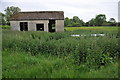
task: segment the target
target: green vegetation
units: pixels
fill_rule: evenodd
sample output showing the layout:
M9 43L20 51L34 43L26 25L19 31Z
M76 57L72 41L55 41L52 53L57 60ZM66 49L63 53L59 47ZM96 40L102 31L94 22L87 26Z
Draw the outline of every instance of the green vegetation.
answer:
M80 30L91 30L104 31L114 31L112 30L118 31L119 28L120 30L120 27L111 27L105 26L107 27L103 26L100 27L98 26L94 27L65 27L65 30L69 31Z
M18 52L12 51L3 51L3 78L31 78L48 78L46 77L53 78L91 78L111 78L118 77L118 64L116 63L110 65L104 68L105 67L102 67L98 70L91 69L89 72L89 69L84 65L76 65L71 63L70 60L65 60L69 58L66 58L66 59L55 57L57 56L48 56L42 55L32 56L28 54L25 53L27 52L16 51ZM68 61L70 62L65 62Z
M0 27L0 79L2 79L2 29Z
M30 32L32 31L27 32L11 31L7 30L3 30L3 40L2 44L3 50L3 78L117 78L118 76L118 65L117 61L119 52L118 37L117 26L115 30L114 27L109 27L103 28L100 31L98 28L94 29L89 28L87 29L82 27L83 28L76 30L75 28L74 31L67 31L70 30L69 28L66 28L67 32L61 33L57 33L37 32ZM99 36L93 37L95 36L89 36L92 34L105 34L105 36ZM74 37L70 35L74 35L73 34L85 35L87 36ZM109 29L113 28L113 30Z
M97 14L95 18L93 18L87 22L85 22L77 16L73 16L73 18L69 19L70 18L66 17L64 22L66 27L74 27L72 26L76 27L87 26L117 26L118 25L119 27L120 23L118 21L118 24L114 18L110 18L108 22L106 19L106 15L104 14L98 14L98 16Z
M0 17L1 21L0 20L0 25L9 25L10 23L10 19L11 21L12 16L21 11L22 10L18 7L12 6L11 7L7 7L4 11L5 11L5 13L4 15L1 11L0 13Z
M10 26L8 25L0 25L0 28L5 29L10 29Z
M118 37L119 39L118 31L118 27L106 27L109 26L113 26L120 25L119 21L118 24L114 18L110 18L109 21L106 21L106 15L104 14L100 14L93 18L87 22L85 22L77 16L73 16L72 20L67 17L65 19L65 28L66 32L62 33L58 33L36 32L30 32L10 31L10 26L7 26L10 24L10 20L13 15L21 11L22 10L18 7L10 6L12 7L8 7L4 10L5 12L5 14L4 14L0 12L0 17L2 21L0 22L0 26L3 30L2 39L2 47L3 57L2 55L3 60L2 73L3 73L2 77L5 78L117 78L118 76L118 62L117 64L118 56L120 49L118 43ZM91 36L91 34L105 34L105 36ZM83 36L76 37L70 36L73 35L81 35ZM82 26L93 26L91 27L80 27ZM97 26L101 26L102 27L97 27Z

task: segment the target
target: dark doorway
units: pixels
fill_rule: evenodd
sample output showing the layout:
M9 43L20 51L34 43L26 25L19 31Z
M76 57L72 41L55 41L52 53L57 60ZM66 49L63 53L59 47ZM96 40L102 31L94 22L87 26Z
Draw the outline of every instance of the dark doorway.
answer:
M49 25L48 23L49 28L49 32L55 32L55 20L49 20Z
M28 22L20 22L20 31L28 31Z
M44 24L36 24L36 31L44 31Z

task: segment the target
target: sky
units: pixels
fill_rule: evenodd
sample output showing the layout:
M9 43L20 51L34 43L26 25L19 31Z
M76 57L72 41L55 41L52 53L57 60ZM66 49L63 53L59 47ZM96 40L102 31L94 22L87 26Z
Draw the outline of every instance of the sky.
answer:
M119 0L118 7L118 22L120 22L120 2Z
M101 14L106 14L107 20L111 19L109 18L115 18L117 22L118 20L118 4L119 0L0 0L0 8L1 6L3 7L1 8L0 9L0 11L4 13L5 8L8 6L15 6L20 8L22 12L27 11L64 11L65 18L66 17L72 18L73 16L77 16L81 19L86 22L90 20L91 18L95 18L96 15Z

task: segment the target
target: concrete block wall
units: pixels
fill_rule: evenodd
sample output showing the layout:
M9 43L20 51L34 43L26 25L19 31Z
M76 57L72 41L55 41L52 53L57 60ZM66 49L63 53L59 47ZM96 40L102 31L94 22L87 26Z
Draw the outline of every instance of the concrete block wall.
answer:
M35 26L34 22L30 21L29 23L28 21L28 31L36 31L36 24Z
M48 32L48 26L49 20L35 20L33 21L29 21L28 25L29 23L28 30L31 31L36 31L36 24L44 24L44 31Z
M28 31L36 31L36 24L44 24L44 31L48 32L49 31L48 28L49 30L48 26L49 20L33 20L31 21L10 21L11 29L12 30L16 30L20 31L20 22L28 22ZM59 32L64 32L64 20L57 20L55 21L56 23L56 30L54 31Z
M64 32L64 20L56 20L56 32Z
M11 30L16 31L20 31L19 22L17 21L10 21Z
M36 24L44 24L44 31L48 32L48 25L49 21L47 20L36 20L32 21L10 21L11 30L16 30L20 31L20 22L28 22L28 31L36 31Z

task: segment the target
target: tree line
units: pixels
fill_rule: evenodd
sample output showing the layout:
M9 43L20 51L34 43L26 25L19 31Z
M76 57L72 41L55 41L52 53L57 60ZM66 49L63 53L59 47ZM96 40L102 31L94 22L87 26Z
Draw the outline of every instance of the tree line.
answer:
M93 18L87 22L85 22L77 16L73 16L73 18L71 18L71 19L67 17L64 19L64 23L65 27L74 27L89 26L120 26L120 22L115 22L117 21L113 18L110 18L109 21L106 21L106 15L104 14L100 14L98 15L94 18ZM4 11L6 12L4 13L0 12L0 19L1 21L0 20L0 25L10 25L10 21L12 16L17 13L21 11L22 10L18 7L12 6L11 7L7 7Z
M98 16L97 14L95 18L93 18L87 22L85 22L77 16L73 16L73 18L69 19L71 18L66 17L64 21L65 25L65 27L75 27L88 26L120 26L120 22L115 22L117 21L113 18L110 18L108 22L106 19L106 15L104 14L99 14Z

